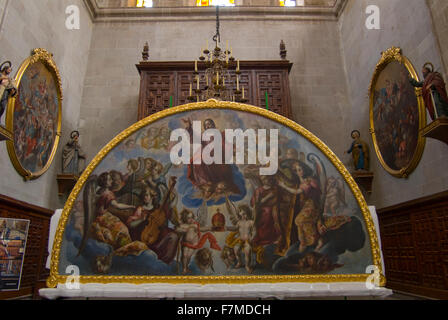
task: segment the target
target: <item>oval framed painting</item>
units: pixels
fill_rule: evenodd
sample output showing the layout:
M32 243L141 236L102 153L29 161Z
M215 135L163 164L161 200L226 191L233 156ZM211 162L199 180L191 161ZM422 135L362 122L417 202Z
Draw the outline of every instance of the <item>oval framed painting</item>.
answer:
M166 109L136 123L112 139L95 157L81 176L66 203L56 232L51 259L51 274L46 283L53 288L68 281L67 268L77 266L81 283L208 283L341 282L365 282L370 275L369 267L376 266L384 286L379 244L372 217L360 190L350 174L333 152L314 135L293 121L258 107L236 103L210 100ZM341 197L331 196L337 190Z
M60 74L53 59L53 55L44 49L34 49L31 56L24 61L18 71L15 79L18 87L18 94L9 101L6 123L7 129L13 133L13 141L7 142L8 153L15 169L26 181L36 179L45 173L51 165L55 156L59 144L62 115L62 90Z
M425 138L420 135L420 131L426 124L426 113L422 96L421 88L414 88L408 79L412 78L418 81L418 76L411 62L403 55L400 48L392 47L383 53L374 73L369 91L370 99L370 129L376 153L381 164L388 173L399 178L406 178L414 171L421 159L425 145Z

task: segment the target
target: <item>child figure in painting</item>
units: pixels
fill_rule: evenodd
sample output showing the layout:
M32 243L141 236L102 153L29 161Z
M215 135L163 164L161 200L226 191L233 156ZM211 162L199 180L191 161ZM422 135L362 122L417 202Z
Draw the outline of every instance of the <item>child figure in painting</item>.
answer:
M226 246L233 249L238 263L235 265L235 269L242 268L243 266L241 255L242 251L244 254L244 266L249 273L253 273L253 269L251 265L252 247L251 243L255 235L255 228L251 210L247 205L241 205L237 211L237 214L233 209L227 197L227 205L231 218L231 220L235 227L228 227L227 230L232 231L228 236L226 240Z
M183 268L182 274L186 274L190 272L188 267L190 263L192 257L196 250L203 248L207 240L209 241L211 249L220 251L221 249L217 242L215 237L210 233L201 234L201 231L209 231L212 229L208 228L200 227L199 223L194 219L194 215L191 211L184 209L180 215L180 224L177 228L176 231L183 234L182 241L182 255L181 259Z

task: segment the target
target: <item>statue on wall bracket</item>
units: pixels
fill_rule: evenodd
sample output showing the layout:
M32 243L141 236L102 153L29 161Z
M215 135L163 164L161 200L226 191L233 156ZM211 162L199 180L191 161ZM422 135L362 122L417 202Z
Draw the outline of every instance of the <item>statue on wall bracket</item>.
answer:
M57 176L59 195L61 196L71 191L74 186L78 180L83 171L84 171L85 165L86 156L81 147L79 143L79 139L80 133L76 130L71 132L70 136L70 140L65 145L62 152L62 174L58 174Z
M425 105L433 121L429 125L422 129L421 134L425 137L433 138L444 142L448 144L448 97L446 89L446 85L442 75L434 69L434 65L430 62L428 62L423 65L422 71L424 79L423 81L417 81L414 79L410 79L411 84L415 87L422 88L422 93Z
M372 182L374 176L372 172L369 172L370 157L369 156L369 148L367 143L361 139L361 134L359 130L352 130L351 135L353 141L350 148L346 153L351 154L353 163L354 171L351 173L355 180L361 188L363 190L369 194L372 192Z
M10 61L6 61L0 65L0 121L5 111L10 97L15 97L17 94L17 87L15 82L10 76L12 69L12 65ZM10 131L0 124L0 141L7 140L12 140L13 135Z

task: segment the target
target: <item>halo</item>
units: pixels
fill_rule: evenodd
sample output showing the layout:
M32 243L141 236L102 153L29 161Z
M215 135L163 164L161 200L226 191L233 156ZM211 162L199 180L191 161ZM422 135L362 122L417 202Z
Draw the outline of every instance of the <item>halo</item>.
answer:
M12 63L9 61L7 61L3 62L0 66L0 70L3 70L3 68L6 64L7 65L10 67L12 66Z
M79 138L80 134L79 131L75 130L71 132L70 136L73 140L74 136L74 134L77 134Z
M430 66L431 67L430 71L431 73L434 72L434 65L430 62L428 62L424 64L423 68L427 68L427 66Z
M351 136L353 136L353 133L358 133L361 138L361 134L359 130L354 130L351 132Z

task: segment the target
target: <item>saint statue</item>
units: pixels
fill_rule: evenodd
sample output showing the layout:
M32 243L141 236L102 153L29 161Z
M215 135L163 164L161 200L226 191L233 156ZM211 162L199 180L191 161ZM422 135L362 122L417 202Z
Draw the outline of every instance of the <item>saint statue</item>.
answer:
M16 96L17 92L17 87L14 80L9 77L12 71L12 66L10 61L5 61L0 67L0 120L5 110L9 99L9 98Z
M367 143L360 139L361 134L358 130L354 130L351 134L353 141L350 149L346 153L352 154L353 161L354 165L356 171L369 171L369 149Z
M86 157L80 146L78 142L79 138L79 131L73 131L70 136L71 140L64 146L62 156L62 170L63 174L72 174L77 176L81 174L84 169L84 164Z
M434 66L430 63L426 63L423 67L422 72L424 77L424 81L419 82L414 79L410 79L411 84L415 87L419 87L423 89L422 90L424 101L427 108L432 119L435 120L440 117L448 117L448 99L445 82L442 76L439 72L434 71Z

